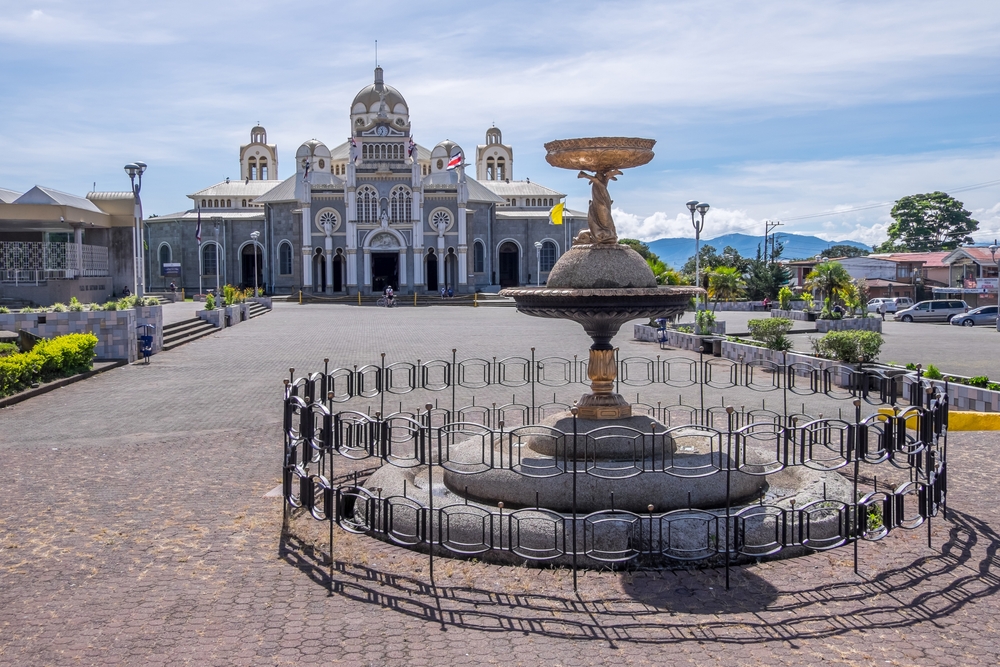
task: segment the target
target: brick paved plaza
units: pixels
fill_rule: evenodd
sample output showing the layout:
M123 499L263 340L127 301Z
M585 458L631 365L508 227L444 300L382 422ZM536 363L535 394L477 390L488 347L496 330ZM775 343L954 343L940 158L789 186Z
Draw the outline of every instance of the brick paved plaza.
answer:
M725 591L722 570L584 574L575 595L569 571L437 561L436 588L429 586L426 557L367 539L336 533L334 594L327 592L325 556L307 545L323 545L323 524L302 518L282 544L280 499L263 497L279 483L281 463L280 396L287 369L318 370L327 356L335 366L376 362L381 351L393 360L444 358L456 347L460 357L538 354L584 355L590 341L576 323L528 318L508 308L370 308L277 304L273 313L154 357L151 364L122 367L0 411L0 665L190 664L195 665L649 665L987 665L1000 661L997 553L1000 518L994 499L1000 463L993 452L1000 439L993 433L955 433L949 438L950 517L933 521L933 548L928 548L926 530L897 531L881 542L860 545L861 579L853 574L850 549L732 569L732 591ZM617 340L624 354L658 355L656 346L631 342L627 326Z

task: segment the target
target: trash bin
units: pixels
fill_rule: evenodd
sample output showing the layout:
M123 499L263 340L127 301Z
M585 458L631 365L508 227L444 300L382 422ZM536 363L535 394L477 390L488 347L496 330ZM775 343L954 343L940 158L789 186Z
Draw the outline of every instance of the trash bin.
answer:
M150 324L137 325L137 331L142 332L137 336L138 350L143 357L145 363L149 363L149 359L153 352L153 345L155 326Z

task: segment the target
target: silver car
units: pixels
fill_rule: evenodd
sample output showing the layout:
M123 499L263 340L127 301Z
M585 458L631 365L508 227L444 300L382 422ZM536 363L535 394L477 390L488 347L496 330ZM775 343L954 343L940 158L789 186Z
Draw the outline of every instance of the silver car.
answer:
M968 313L968 306L964 300L928 300L919 302L908 308L899 311L894 315L894 319L905 322L922 321L950 321L954 316Z
M996 326L998 315L998 306L993 305L991 306L982 306L972 310L963 315L956 315L951 318L951 325L971 327L977 325L987 325Z

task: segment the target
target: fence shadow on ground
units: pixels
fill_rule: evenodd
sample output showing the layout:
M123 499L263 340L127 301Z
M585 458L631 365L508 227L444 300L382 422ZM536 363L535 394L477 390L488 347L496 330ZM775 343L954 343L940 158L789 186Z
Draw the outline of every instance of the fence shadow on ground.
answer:
M851 632L905 628L949 617L975 601L1000 593L1000 577L996 568L1000 537L984 520L952 509L938 531L948 525L948 538L941 551L886 570L871 578L779 590L748 566L732 568L732 591L724 591L724 569L713 569L589 574L587 578L620 577L599 587L617 592L587 597L585 582L582 594L539 592L501 593L474 586L433 585L432 581L337 560L330 580L329 554L290 533L283 533L278 554L317 585L330 588L332 596L390 609L408 616L440 624L443 631L451 627L489 632L515 632L549 638L595 640L609 643L672 644L693 641L716 641L734 644L831 638ZM793 561L777 561L780 569Z

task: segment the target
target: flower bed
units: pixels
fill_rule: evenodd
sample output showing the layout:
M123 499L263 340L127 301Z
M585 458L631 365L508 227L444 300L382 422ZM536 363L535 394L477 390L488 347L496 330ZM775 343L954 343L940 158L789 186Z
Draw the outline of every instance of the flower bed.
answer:
M89 332L84 334L71 334L37 342L30 351L0 358L0 396L8 396L29 386L33 383L83 372L92 369L98 338Z

